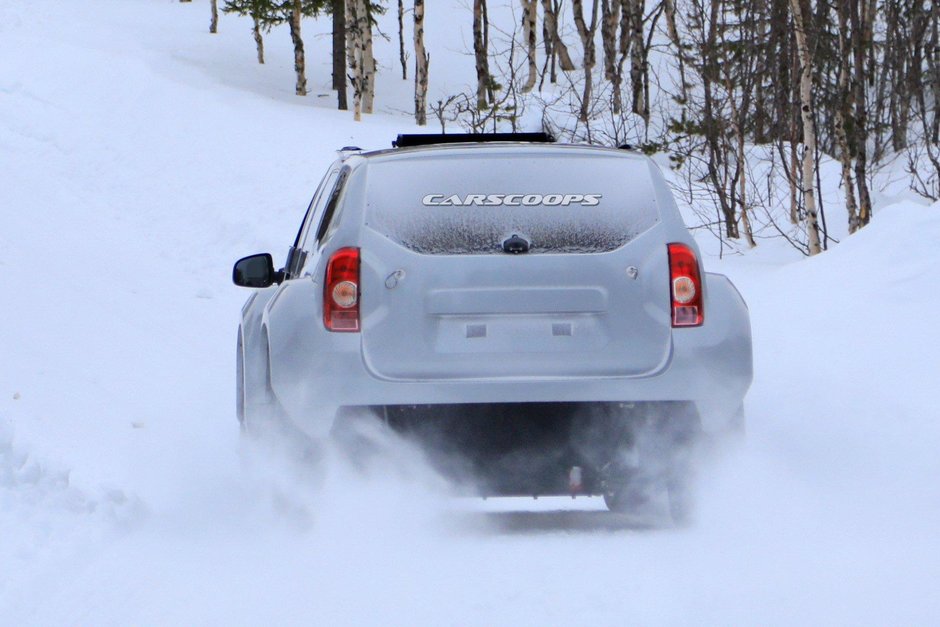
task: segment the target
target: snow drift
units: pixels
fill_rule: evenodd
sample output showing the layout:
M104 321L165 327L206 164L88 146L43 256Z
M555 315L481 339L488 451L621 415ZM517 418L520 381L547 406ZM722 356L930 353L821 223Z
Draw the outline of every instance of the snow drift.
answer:
M245 294L227 284L231 261L246 253L285 250L322 169L341 145L383 146L406 127L402 117L382 114L357 125L346 115L292 97L287 36L269 38L269 65L254 67L246 22L224 18L218 38L204 35L204 3L95 0L79 5L11 0L0 7L0 271L4 276L0 374L0 615L7 624L542 624L546 623L927 624L940 613L936 584L940 577L940 417L934 398L940 331L933 320L938 298L940 208L905 202L879 208L871 225L819 257L805 261L769 242L748 256L706 260L707 269L730 274L750 304L755 344L755 381L747 401L749 432L744 448L701 471L699 524L688 530L650 529L641 522L609 517L594 500L454 500L404 449L363 478L336 462L319 482L287 459L240 451L232 401L236 314ZM315 65L311 82L328 85L328 67Z

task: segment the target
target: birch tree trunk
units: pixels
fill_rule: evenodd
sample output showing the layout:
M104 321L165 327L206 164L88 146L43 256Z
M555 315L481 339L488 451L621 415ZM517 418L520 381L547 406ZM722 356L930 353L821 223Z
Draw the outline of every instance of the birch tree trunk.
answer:
M583 0L572 0L574 19L582 44L584 52L582 65L584 72L584 82L581 105L579 113L579 121L587 123L591 107L592 89L592 71L596 61L596 48L594 40L598 21L598 6L599 0L592 0L592 11L589 25L584 21Z
M790 168L788 177L790 196L790 222L794 225L798 225L800 220L799 207L799 197L797 184L799 168L798 140L800 136L799 125L799 115L787 115L790 123L790 157L789 162ZM794 48L792 52L788 76L794 75L799 64L798 51ZM799 85L791 79L790 83L791 99L799 98Z
M487 39L484 27L484 17L486 10L486 0L474 0L473 17L474 52L477 81L477 109L483 109L487 108L491 100L490 96L491 92L492 77L490 76L488 60Z
M631 31L631 27L632 13L631 12L632 0L615 0L620 2L620 9L619 42L617 52L617 59L615 71L616 91L614 95L614 103L615 113L619 114L622 110L622 96L623 68L626 60L630 53L632 40Z
M294 65L296 76L296 84L295 91L296 95L305 96L307 92L306 87L305 69L304 46L301 36L302 0L294 0L291 17L289 21L290 31L291 38L294 46Z
M370 0L359 0L360 8L360 34L362 38L362 58L361 62L363 79L362 113L373 114L375 90L375 74L376 66L373 51L373 42Z
M539 83L539 89L540 91L545 80L547 71L551 83L555 84L557 80L556 66L557 56L553 46L552 34L548 24L549 16L547 12L543 9L542 32L543 42L545 57L545 64L542 71L542 76ZM542 0L543 7L547 4L545 0Z
M605 80L614 81L615 77L616 60L618 51L618 29L620 22L620 0L601 0L601 31L604 56L604 70Z
M601 6L602 18L601 28L604 57L604 63L605 79L611 82L612 94L612 111L615 115L620 114L622 107L621 85L622 71L622 64L620 60L620 43L623 37L618 37L618 30L621 24L621 0L602 0Z
M213 34L217 33L218 25L218 0L211 0L210 5L211 18L210 21L209 32Z
M264 51L264 43L261 31L260 20L256 13L252 13L253 26L252 31L254 40L256 44L257 59L259 64L265 64Z
M646 70L646 63L645 44L643 36L643 31L645 0L634 0L631 9L631 43L630 47L631 65L632 111L641 116L648 126L649 120L649 110L647 102L645 82Z
M838 149L839 160L841 165L842 183L848 217L848 224L849 232L853 233L859 228L858 219L858 208L855 196L854 183L852 179L852 159L848 139L847 122L851 114L851 92L849 88L849 78L850 70L849 59L850 55L846 35L848 27L848 3L853 0L837 0L836 7L838 22L839 64L837 87L837 101L834 116L834 133Z
M871 201L866 179L867 171L867 155L868 127L865 61L865 52L870 45L869 26L866 22L871 20L870 13L866 19L865 0L854 0L850 4L851 38L855 69L854 93L855 103L855 181L858 193L859 208L858 213L858 228L868 225L871 215Z
M940 0L933 0L931 7L929 22L931 26L927 57L929 89L933 96L934 107L933 112L933 117L928 130L925 109L924 114L924 127L927 132L927 138L928 146L940 143L940 31ZM940 166L937 170L938 178L940 178ZM940 181L938 181L938 191L940 191Z
M522 8L522 15L523 37L527 54L528 69L527 80L521 89L524 93L532 90L537 82L537 39L536 34L537 30L537 0L521 0Z
M933 116L928 137L928 141L935 144L940 143L940 32L940 0L933 0L930 15L931 32L930 39L930 51L927 55L929 82L934 102L934 109Z
M402 80L407 80L407 59L405 51L404 34L404 0L398 0L398 11L397 16L398 20L399 50L400 63L402 70Z
M361 58L362 54L362 39L358 32L359 24L359 12L360 0L346 0L346 42L347 60L350 72L350 79L353 90L353 109L355 121L361 121L362 105L362 86L363 82Z
M426 51L424 41L424 27L425 5L424 0L414 0L414 42L416 62L415 77L415 117L417 125L424 126L427 122L427 98L429 63L429 55Z
M557 55L560 67L563 71L568 72L575 70L576 66L571 59L570 54L558 31L558 5L553 5L551 0L542 0L544 12L544 21L546 30L550 33L553 51Z
M794 29L800 61L800 87L801 113L803 132L802 182L805 210L805 217L809 255L821 253L814 182L815 178L814 157L816 150L816 138L813 116L812 88L813 68L812 55L808 44L801 0L789 0L794 22Z

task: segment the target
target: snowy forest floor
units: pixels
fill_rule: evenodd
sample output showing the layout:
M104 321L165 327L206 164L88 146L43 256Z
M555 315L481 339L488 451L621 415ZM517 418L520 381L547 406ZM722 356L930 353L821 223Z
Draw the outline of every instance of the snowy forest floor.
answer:
M603 513L597 499L454 500L419 463L396 456L380 476L358 477L336 461L325 483L313 487L298 467L241 448L233 407L235 329L245 293L229 283L231 262L260 250L282 255L333 149L348 144L379 148L412 127L408 117L386 111L357 124L326 99L293 97L288 36L278 31L269 38L269 64L256 67L246 22L224 18L219 36L206 35L207 4L155 0L8 0L0 6L0 305L0 625L241 624L931 624L940 613L940 411L937 406L940 205L881 201L870 226L817 258L804 259L779 241L742 255L705 258L706 269L730 274L750 305L755 345L755 382L747 399L748 437L743 449L701 469L699 522L682 531ZM329 64L311 54L311 85L327 85ZM711 235L701 232L703 248L714 251ZM312 52L329 43L311 34Z

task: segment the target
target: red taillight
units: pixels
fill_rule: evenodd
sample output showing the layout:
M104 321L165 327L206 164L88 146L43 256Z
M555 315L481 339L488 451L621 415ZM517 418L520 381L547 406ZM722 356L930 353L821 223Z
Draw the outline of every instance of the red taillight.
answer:
M326 271L324 287L324 323L327 330L337 332L358 332L360 328L360 254L358 248L344 248L336 251L329 260Z
M702 283L698 263L693 251L689 246L679 243L669 243L668 248L670 271L670 288L672 319L672 327L698 326L703 324L704 318Z

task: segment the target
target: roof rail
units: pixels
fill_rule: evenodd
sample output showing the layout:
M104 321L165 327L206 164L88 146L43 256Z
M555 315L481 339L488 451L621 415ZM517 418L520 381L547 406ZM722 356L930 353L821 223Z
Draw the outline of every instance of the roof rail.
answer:
M355 146L348 145L341 148L336 151L339 159L342 160L346 160L351 156L363 152L362 148Z
M428 145L459 143L494 142L519 142L552 143L556 140L551 134L540 132L533 132L529 133L479 133L457 134L399 134L396 140L392 142L392 146L399 148Z

